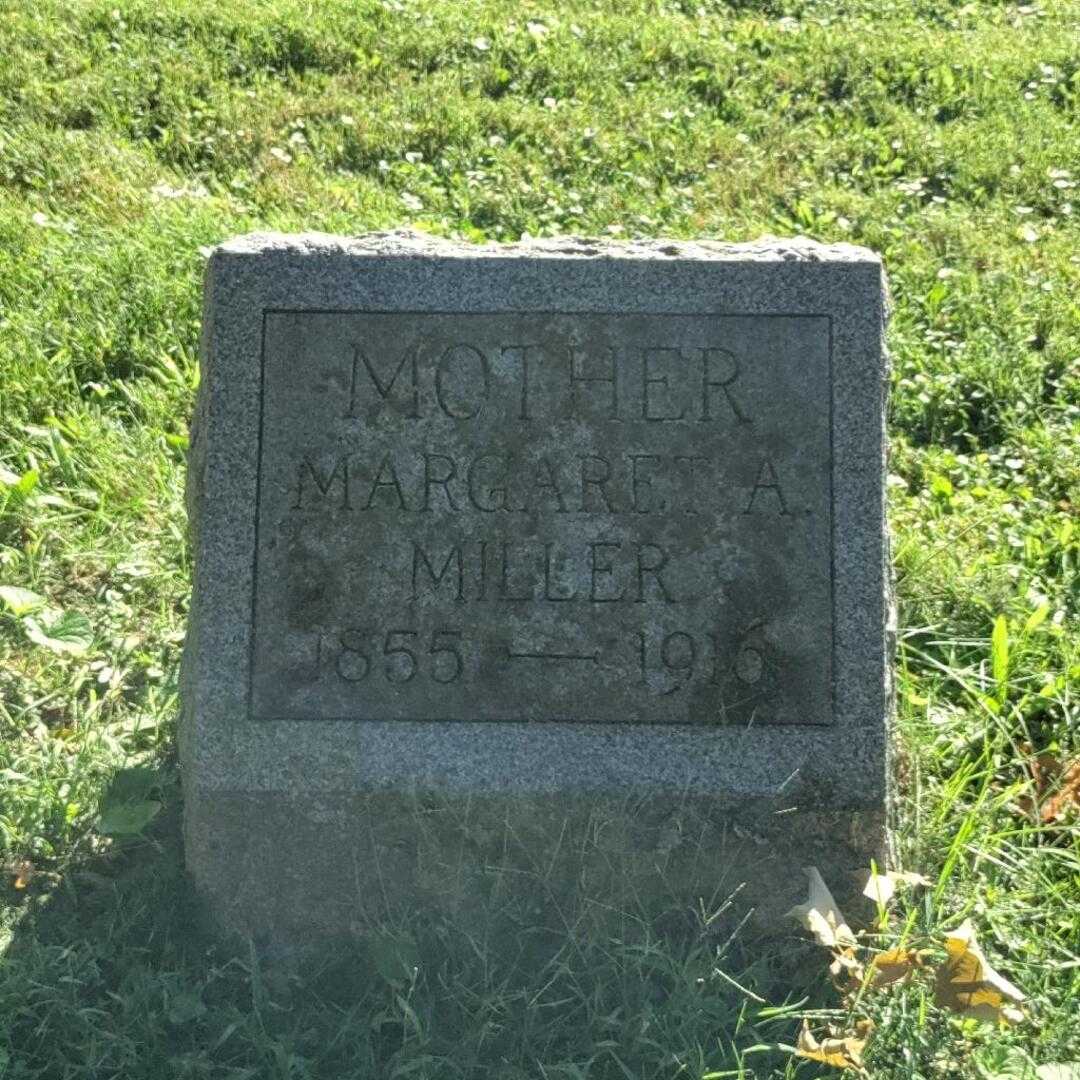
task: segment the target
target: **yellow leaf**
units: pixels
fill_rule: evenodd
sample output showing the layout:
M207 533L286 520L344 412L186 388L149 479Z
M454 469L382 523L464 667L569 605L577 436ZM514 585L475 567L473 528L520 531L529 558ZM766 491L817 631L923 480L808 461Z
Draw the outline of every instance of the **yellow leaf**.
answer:
M970 920L966 920L962 926L946 935L947 959L938 969L935 992L937 1004L966 1017L1002 1023L1019 1023L1024 1014L1013 1006L1025 1000L1022 992L993 969L986 960L977 943Z
M903 885L918 886L928 886L932 883L922 875L912 872L893 871L879 872L871 870L867 872L867 879L862 891L863 895L883 906L892 898L898 886Z
M805 867L809 882L809 894L807 903L793 907L785 916L797 919L812 933L819 944L829 948L835 948L856 944L856 939L816 867Z
M925 962L925 953L914 950L899 948L883 952L874 956L870 962L869 988L877 989L907 980L915 970L923 966Z
M840 1037L831 1035L818 1041L811 1032L808 1024L805 1020L796 1045L796 1055L805 1058L825 1063L838 1068L862 1070L863 1066L862 1057L872 1026L869 1021L862 1021L857 1027L857 1034Z

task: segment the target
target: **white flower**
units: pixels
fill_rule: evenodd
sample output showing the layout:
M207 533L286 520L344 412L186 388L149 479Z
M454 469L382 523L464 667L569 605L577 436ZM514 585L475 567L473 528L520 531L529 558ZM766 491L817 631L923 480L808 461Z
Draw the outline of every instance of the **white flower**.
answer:
M198 198L205 198L209 196L209 191L201 184L176 188L163 181L151 187L151 192L156 198L163 199Z
M39 211L34 213L31 217L32 224L42 228L59 230L70 235L74 234L76 230L75 225L69 221L64 222L51 220L43 213Z
M486 37L478 37L472 41L473 48L482 53L491 49L491 43Z
M401 194L401 200L409 210L417 212L423 209L423 201L416 195L406 191Z

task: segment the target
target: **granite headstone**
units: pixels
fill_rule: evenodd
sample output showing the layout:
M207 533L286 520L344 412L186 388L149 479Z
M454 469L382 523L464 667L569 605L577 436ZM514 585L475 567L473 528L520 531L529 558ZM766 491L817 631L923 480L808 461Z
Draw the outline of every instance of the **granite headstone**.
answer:
M617 907L629 879L651 874L689 903L724 882L767 911L799 898L806 861L837 878L886 854L887 730L891 700L888 566L884 508L884 306L881 261L867 250L786 240L752 244L555 242L475 247L404 233L358 237L255 235L217 247L207 268L202 375L188 476L195 577L183 686L182 750L188 866L224 926L300 945L359 931L398 904L467 913L499 860L557 867L572 836L604 826L617 874L565 866L563 880Z

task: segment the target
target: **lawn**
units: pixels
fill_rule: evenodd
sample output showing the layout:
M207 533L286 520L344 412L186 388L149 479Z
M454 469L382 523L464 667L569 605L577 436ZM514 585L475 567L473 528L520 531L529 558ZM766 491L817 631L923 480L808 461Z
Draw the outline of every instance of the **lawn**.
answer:
M1044 1067L1080 1059L1080 796L1052 774L1080 755L1080 10L1078 0L667 0L570 0L544 7L501 0L240 0L214 5L187 0L0 0L0 968L0 1078L441 1078L818 1077L836 1070L790 1056L803 1015L848 1031L859 1018L876 1023L865 1057L871 1077L1076 1078ZM1025 1019L1012 1027L962 1018L936 1006L932 978L842 998L829 982L828 956L799 926L768 944L717 932L711 911L674 937L640 925L624 939L599 939L582 923L542 938L532 970L517 969L488 944L424 922L391 930L301 981L213 940L182 879L175 737L178 668L189 583L183 496L187 425L198 380L201 274L211 245L252 229L358 232L404 225L479 242L563 233L751 239L767 233L865 244L885 257L893 296L890 503L900 610L896 759L901 862L931 880L882 911L864 940L875 949L906 941L942 956L944 933L970 917L991 962L1026 993Z

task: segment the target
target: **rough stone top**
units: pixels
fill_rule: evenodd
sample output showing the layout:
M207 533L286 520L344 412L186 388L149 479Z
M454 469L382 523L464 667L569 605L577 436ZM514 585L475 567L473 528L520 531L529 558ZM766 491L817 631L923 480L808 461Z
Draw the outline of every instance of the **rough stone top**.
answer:
M224 255L255 255L275 253L323 256L329 255L466 258L472 259L515 258L626 260L663 260L751 262L813 262L881 264L881 258L869 249L850 244L824 244L806 237L779 238L767 236L743 244L706 240L676 240L668 239L621 241L572 236L532 239L515 244L491 243L477 244L448 240L415 230L401 229L350 237L314 232L298 234L258 232L231 239L214 250Z

